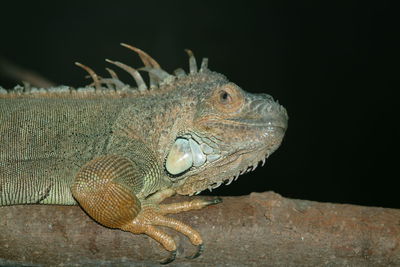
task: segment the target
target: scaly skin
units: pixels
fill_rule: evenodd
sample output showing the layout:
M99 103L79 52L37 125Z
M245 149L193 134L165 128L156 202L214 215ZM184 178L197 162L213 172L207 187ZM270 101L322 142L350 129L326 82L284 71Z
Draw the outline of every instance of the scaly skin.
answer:
M86 66L76 63L87 70L94 80L93 87L75 89L64 87L47 89L17 88L12 91L0 90L0 205L35 204L49 204L80 205L93 219L106 226L116 228L136 234L147 234L162 244L172 254L163 263L173 261L176 251L176 245L173 239L157 226L167 226L186 235L199 249L195 256L200 255L203 243L200 234L189 226L164 215L203 208L208 205L219 203L218 199L211 201L196 199L187 202L168 204L159 204L165 199L175 194L192 195L208 188L215 188L225 181L230 182L239 175L255 167L279 147L286 129L288 116L285 109L264 93L257 95L248 93L229 81L222 75L208 70L204 60L199 71L191 51L187 51L190 57L190 73L186 75L181 71L177 71L175 76L167 74L156 61L138 48L122 44L139 54L150 77L150 90L144 83L136 70L118 62L108 61L126 70L135 78L139 88L132 88L122 83L113 71L108 70L112 77L107 79L100 77Z

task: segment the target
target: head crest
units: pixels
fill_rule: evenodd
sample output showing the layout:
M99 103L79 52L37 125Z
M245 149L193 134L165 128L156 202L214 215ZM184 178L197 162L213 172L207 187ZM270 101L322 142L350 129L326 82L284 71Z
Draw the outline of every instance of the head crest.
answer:
M148 88L153 89L159 88L161 84L168 83L176 79L178 79L187 75L185 71L181 68L179 68L174 71L174 75L170 74L161 68L160 64L145 52L138 48L121 42L121 45L137 53L142 61L144 65L143 67L136 69L118 61L113 61L106 58L106 61L126 71L132 76L136 83L138 92L142 92L148 90ZM111 77L109 78L103 78L98 75L89 67L77 62L74 63L88 72L93 81L92 85L98 90L102 89L104 86L116 90L120 90L129 87L121 81L112 69L106 68ZM189 57L189 74L192 74L204 72L208 67L208 58L203 58L199 71L197 65L196 60L192 51L188 49L185 50ZM146 85L139 71L146 71L149 75L149 85Z

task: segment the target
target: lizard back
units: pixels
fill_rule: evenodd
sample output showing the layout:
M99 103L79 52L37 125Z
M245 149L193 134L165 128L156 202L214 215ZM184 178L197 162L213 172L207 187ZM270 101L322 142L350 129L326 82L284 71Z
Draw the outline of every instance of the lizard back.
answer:
M26 98L0 99L0 205L26 204L35 203L48 204L75 204L69 188L75 174L84 163L101 154L105 151L113 122L122 106L122 99L86 99L56 98Z

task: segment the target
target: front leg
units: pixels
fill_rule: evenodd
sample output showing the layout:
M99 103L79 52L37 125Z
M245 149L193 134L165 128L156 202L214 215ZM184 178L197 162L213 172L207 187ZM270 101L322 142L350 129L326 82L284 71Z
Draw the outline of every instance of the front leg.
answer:
M160 204L158 203L175 193L172 189L163 190L146 199L139 200L137 196L143 188L144 182L144 174L142 169L134 162L124 157L115 155L110 155L95 159L86 164L78 173L71 189L73 195L83 209L95 220L103 225L112 228L116 228L136 234L146 234L162 244L166 250L170 251L171 255L161 263L167 263L174 260L176 252L176 244L172 237L167 234L163 231L157 228L157 226L164 226L169 227L186 235L194 245L198 246L198 251L195 256L200 255L202 248L202 240L200 234L195 230L189 226L177 220L164 216L165 214L174 213L203 208L208 205L217 203L219 201L209 201L198 199L181 203L167 204Z

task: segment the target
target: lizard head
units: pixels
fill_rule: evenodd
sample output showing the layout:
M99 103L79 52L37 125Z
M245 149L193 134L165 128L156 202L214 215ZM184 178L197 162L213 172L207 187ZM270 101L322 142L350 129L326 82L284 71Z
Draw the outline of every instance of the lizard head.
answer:
M288 116L284 107L274 101L272 97L266 94L252 94L245 91L222 75L211 71L207 67L208 59L203 59L199 70L192 52L188 49L190 73L186 74L182 69L175 70L175 76L164 71L156 61L143 51L137 48L126 44L121 44L139 54L145 66L140 69L149 72L150 86L150 91L137 70L120 62L106 60L130 73L138 85L138 93L145 98L150 97L152 101L140 100L130 108L127 117L122 116L120 122L122 130L133 129L135 131L127 131L132 138L143 140L156 151L159 159L163 163L164 177L168 182L179 194L190 195L198 193L206 189L212 189L218 187L225 181L229 184L240 175L254 169L277 149L281 143L287 127ZM122 94L126 92L124 85L110 69L111 79L104 79L99 77L89 68L81 64L76 64L88 71L94 81L95 87L101 89L102 84L115 86L116 91ZM136 127L138 123L147 125L140 128L144 132L139 131Z
M224 182L230 183L240 175L254 169L278 148L282 141L287 127L288 116L285 109L268 94L252 94L245 91L235 84L229 81L222 75L203 68L198 72L194 71L174 86L182 88L180 94L183 98L185 96L191 108L187 109L182 117L186 117L185 121L173 137L166 152L164 168L175 185L177 193L188 195L196 194L203 190L216 188Z

